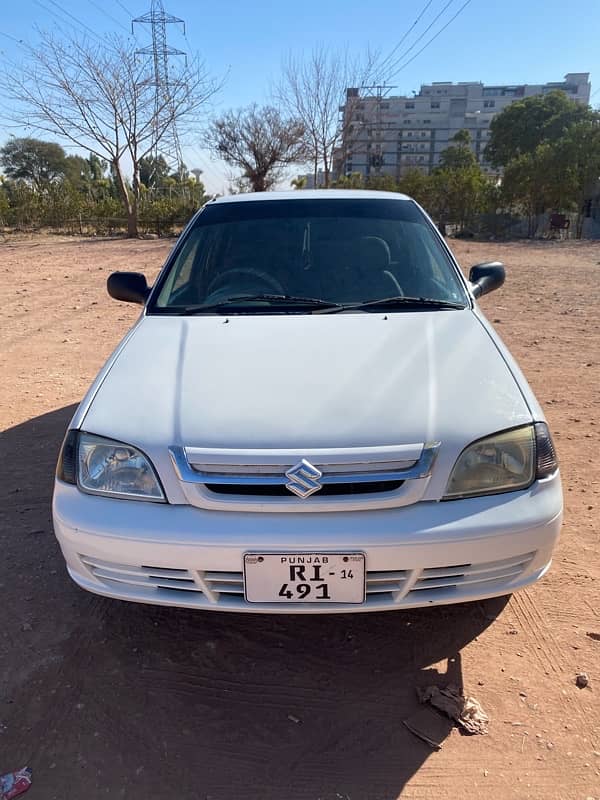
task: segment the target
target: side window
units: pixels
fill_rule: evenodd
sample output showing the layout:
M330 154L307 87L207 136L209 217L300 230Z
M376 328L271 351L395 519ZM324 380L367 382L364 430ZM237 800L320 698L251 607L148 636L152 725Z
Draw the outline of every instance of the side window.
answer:
M420 260L424 262L422 266L430 278L432 297L439 295L439 290L435 292L435 285L443 287L444 293L448 293L456 299L463 299L456 284L456 280L451 272L451 267L442 253L435 246L431 234L424 225L413 225L415 242L418 251Z
M172 303L175 298L180 297L183 302L196 302L200 282L208 267L213 261L216 246L214 228L198 227L189 237L178 257L176 263L163 287L157 300L157 306L162 307Z
M196 237L191 241L184 254L182 255L178 271L172 287L172 291L176 291L182 288L189 283L193 266L198 249L199 237Z
M394 250L396 254L397 263L393 265L393 271L405 295L438 299L452 298L462 302L464 298L453 274L452 269L445 256L436 245L426 225L404 222L397 225Z

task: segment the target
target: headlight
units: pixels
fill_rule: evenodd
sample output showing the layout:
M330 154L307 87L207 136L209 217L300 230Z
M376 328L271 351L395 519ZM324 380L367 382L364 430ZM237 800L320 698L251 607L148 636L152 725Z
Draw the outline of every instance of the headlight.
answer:
M83 432L69 431L63 445L56 474L63 481L77 484L81 490L85 492L119 498L148 500L156 502L166 502L165 496L155 471L149 459L136 448L126 444Z
M544 422L531 425L496 434L477 441L468 446L460 455L452 471L446 490L444 499L455 499L513 491L526 488L536 479L548 477L557 469L557 462L549 432Z

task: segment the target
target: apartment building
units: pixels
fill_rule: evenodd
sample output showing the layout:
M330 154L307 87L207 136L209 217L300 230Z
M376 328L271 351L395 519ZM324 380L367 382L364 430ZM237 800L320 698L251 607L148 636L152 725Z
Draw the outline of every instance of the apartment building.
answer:
M568 73L562 82L552 82L541 85L507 85L489 86L479 82L437 82L422 85L418 94L411 96L387 96L383 87L375 95L361 96L360 89L348 88L346 94L346 103L340 110L343 116L344 140L336 155L335 164L336 177L360 172L365 177L388 175L399 178L409 170L416 168L428 173L438 164L441 152L448 147L453 136L461 129L469 130L473 150L484 169L492 172L483 155L489 136L489 125L494 116L515 101L535 95L543 95L554 90L562 90L571 98L583 104L589 104L591 89L588 73Z

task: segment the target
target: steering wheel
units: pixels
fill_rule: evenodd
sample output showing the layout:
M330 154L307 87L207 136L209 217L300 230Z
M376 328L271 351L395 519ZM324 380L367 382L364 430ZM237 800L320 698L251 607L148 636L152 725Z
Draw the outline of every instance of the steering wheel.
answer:
M249 267L247 268L236 268L228 270L218 275L212 280L207 288L206 293L207 297L229 283L231 276L250 276L257 279L267 286L273 292L279 294L286 294L285 289L274 277L263 271Z

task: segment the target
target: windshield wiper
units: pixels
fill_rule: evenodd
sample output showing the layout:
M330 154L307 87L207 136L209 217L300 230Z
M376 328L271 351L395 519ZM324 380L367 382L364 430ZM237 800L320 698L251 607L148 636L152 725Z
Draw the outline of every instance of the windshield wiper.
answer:
M254 301L265 301L271 303L280 303L281 307L292 306L304 306L308 308L329 309L342 309L342 304L318 298L306 297L283 294L276 294L263 293L259 294L247 294L233 295L213 304L201 304L185 307L180 313L184 315L189 315L231 310L232 306ZM278 306L270 306L276 308Z
M335 313L340 311L353 310L373 310L398 308L409 309L417 309L421 308L432 309L463 309L467 306L461 303L422 297L412 297L401 295L392 297L384 298L356 303L340 304L335 308L326 310L322 313Z

